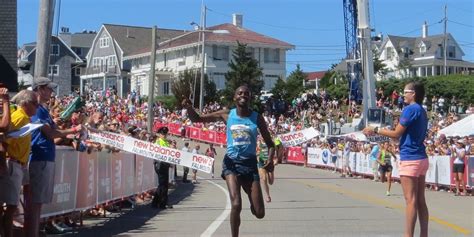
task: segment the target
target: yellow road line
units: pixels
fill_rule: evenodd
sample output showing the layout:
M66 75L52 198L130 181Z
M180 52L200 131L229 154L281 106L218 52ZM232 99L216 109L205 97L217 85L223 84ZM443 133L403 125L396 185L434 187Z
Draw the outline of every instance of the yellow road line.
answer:
M307 183L311 180L295 180L295 181L303 184L309 187L314 188L316 187L322 189L342 194L359 200L386 207L402 211L405 212L405 206L401 205L395 204L386 200L366 195L352 192L342 188L340 188L334 185L327 184L321 183L315 180L311 183ZM466 235L471 235L471 230L466 229L462 227L439 218L434 216L430 215L429 220L441 225L449 228L457 232Z

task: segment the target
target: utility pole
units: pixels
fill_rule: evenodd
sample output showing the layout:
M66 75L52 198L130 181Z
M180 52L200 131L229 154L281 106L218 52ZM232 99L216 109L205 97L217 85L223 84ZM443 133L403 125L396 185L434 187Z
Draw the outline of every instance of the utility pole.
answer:
M360 45L361 49L361 57L363 69L363 117L366 127L368 123L369 108L375 107L375 87L373 58L372 54L371 41L371 33L369 17L369 13L368 0L357 0L358 23L358 27L360 34L361 41Z
M206 19L206 12L207 8L203 3L202 7L201 18L201 25L200 23L201 29L202 38L201 45L201 60L200 81L200 90L199 109L201 113L202 113L204 106L204 82L205 64L206 66L205 59L206 61L205 52L205 39Z
M51 43L51 38L53 22L54 14L54 0L41 0L40 3L38 27L37 33L37 37L35 61L34 76L37 77L48 77L48 71Z
M148 104L147 125L147 129L149 133L153 132L154 116L154 106L153 108L154 100L154 90L155 74L156 52L156 26L153 26L152 31L152 43L151 47L150 64L150 70L148 88Z
M447 65L447 30L447 5L445 5L444 12L445 17L444 18L444 42L443 49L444 67L444 75L446 75L448 74Z

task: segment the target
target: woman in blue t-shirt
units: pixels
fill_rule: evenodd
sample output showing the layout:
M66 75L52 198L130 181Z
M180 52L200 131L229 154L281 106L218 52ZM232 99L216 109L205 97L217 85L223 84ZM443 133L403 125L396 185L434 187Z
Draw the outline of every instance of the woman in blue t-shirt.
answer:
M428 236L428 223L429 215L425 197L425 179L429 164L424 143L423 143L427 133L428 118L425 109L421 106L425 95L424 85L417 82L411 82L405 86L403 95L404 101L407 105L403 110L400 119L400 121L395 130L381 129L377 127L366 127L363 132L367 135L373 135L374 133L396 139L400 138L400 158L399 173L403 191L406 202L406 222L405 237L413 236L417 217L419 215L420 225L420 236Z
M223 121L227 122L227 151L224 157L223 164L222 178L226 180L232 205L231 208L230 220L232 236L239 236L240 214L242 208L240 188L242 188L247 194L249 198L252 214L260 219L264 217L265 213L264 202L260 183L260 179L257 166L256 152L257 146L257 135L259 131L264 141L268 148L269 157L268 162L273 164L274 154L274 145L266 123L262 115L250 109L250 104L252 96L248 86L241 86L236 89L233 100L237 108L230 110L226 109L209 114L201 115L197 114L192 107L191 102L187 99L183 100L183 105L187 110L189 117L192 122L201 122L206 123L210 122Z

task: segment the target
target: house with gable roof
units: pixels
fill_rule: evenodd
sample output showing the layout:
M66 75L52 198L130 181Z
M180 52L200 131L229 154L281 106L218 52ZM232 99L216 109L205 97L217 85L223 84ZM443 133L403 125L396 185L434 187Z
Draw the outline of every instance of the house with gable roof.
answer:
M442 34L428 36L428 24L425 22L422 28L422 37L407 37L388 35L384 40L379 50L379 59L386 65L389 72L387 78L393 77L397 78L412 77L416 76L421 77L440 75L444 75L444 42L445 36ZM452 35L448 33L446 36L447 41L446 46L447 50L446 55L447 74L472 74L474 71L474 63L463 60L464 52Z
M218 90L225 88L225 74L229 69L228 64L232 58L232 52L237 46L237 42L246 44L248 50L259 63L260 66L263 70L264 90L270 90L279 78L286 79L286 50L295 49L293 45L282 41L250 30L243 27L242 23L243 19L242 15L234 14L232 24L228 23L207 27L205 35L205 65L204 70L208 77L215 83ZM186 70L194 70L199 71L201 67L201 43L199 31L191 31L162 42L158 45L156 54L155 75L159 90L156 95L171 95L171 84L178 75ZM133 55L125 56L125 61L130 61L131 67L130 73L131 83L131 89L136 91L142 95L148 95L148 80L150 68L150 57L151 53L149 48L144 48L141 52ZM227 33L215 33L218 31ZM161 38L160 33L157 36Z
M152 28L146 27L133 26L109 24L103 24L97 34L87 55L87 65L84 72L81 76L81 93L85 90L101 91L105 89L112 88L116 89L120 97L125 96L130 90L130 71L132 67L130 60L125 60L125 58L130 56L147 50L150 51L151 46ZM157 33L159 37L158 42L173 38L185 33L183 30L158 29Z

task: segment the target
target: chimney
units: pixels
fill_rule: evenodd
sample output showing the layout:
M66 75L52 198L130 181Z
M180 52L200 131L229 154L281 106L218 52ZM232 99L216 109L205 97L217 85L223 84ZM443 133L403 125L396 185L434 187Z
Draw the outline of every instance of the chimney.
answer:
M69 28L67 27L61 27L61 31L59 35L59 39L60 38L69 46L71 46L71 41L72 41L71 37L71 33L69 32Z
M236 27L242 28L243 24L243 15L241 14L234 13L233 15L232 13L233 21L233 25L238 26Z
M428 25L426 21L425 21L423 25L422 26L422 38L426 38L428 35Z

